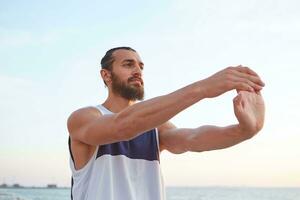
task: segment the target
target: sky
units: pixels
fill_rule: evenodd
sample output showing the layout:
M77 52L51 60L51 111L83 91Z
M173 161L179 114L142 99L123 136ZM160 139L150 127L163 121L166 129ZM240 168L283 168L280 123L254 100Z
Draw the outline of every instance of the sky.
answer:
M70 186L69 152L67 143L68 135L66 120L71 113L81 107L100 104L105 100L107 93L99 74L100 60L108 49L118 46L130 46L138 51L145 65L144 74L146 99L169 93L196 81L203 79L226 67L241 64L249 67L258 73L266 84L262 92L266 105L266 118L263 130L250 140L226 149L199 153L187 153L176 155L163 151L161 155L161 166L166 186L244 186L267 187L300 187L300 130L299 126L300 96L299 92L300 56L300 3L296 0L272 0L260 1L256 0L202 1L193 0L133 1L47 1L30 1L0 1L0 8L0 183L44 186L49 183L55 183L61 186ZM208 124L222 126L238 123L233 112L232 100L236 94L234 90L214 99L204 99L174 117L171 121L179 127L188 127L193 128Z

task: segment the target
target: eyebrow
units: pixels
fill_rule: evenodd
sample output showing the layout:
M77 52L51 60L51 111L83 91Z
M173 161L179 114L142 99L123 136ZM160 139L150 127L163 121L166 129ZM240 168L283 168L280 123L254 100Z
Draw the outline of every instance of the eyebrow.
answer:
M122 63L127 62L129 62L132 63L136 61L133 59L126 59L122 61ZM144 63L140 61L139 62L140 65L144 66Z

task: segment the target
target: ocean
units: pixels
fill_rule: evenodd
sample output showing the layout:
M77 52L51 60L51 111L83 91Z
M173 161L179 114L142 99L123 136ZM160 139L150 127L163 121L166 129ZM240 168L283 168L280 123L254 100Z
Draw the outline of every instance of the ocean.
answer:
M167 200L300 200L300 188L264 188L230 187L167 187L166 191L167 193ZM0 188L0 200L70 200L70 188L59 189L33 188L22 188L18 189L12 188L7 189L3 188Z

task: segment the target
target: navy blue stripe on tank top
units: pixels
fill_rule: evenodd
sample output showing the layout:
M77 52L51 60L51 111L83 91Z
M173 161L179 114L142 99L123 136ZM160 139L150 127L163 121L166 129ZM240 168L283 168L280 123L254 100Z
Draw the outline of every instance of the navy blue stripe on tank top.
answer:
M157 160L159 161L159 153L157 143L156 135L156 131L157 130L153 129L142 134L131 140L127 141L123 141L99 146L99 148L97 154L96 159L102 156L103 155L113 155L111 156L119 155L123 155L129 157L127 158L136 159L142 159L150 161Z

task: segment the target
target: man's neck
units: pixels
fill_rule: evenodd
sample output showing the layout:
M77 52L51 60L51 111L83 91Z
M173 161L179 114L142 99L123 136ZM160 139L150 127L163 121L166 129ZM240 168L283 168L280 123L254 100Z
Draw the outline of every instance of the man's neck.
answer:
M136 101L129 100L122 97L118 95L113 94L109 94L108 98L106 100L102 105L112 112L115 113L117 113L121 111L135 103Z

